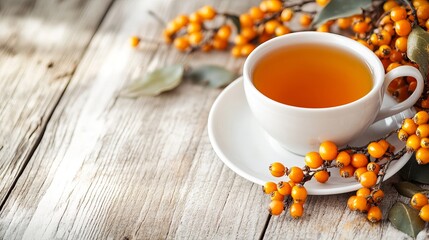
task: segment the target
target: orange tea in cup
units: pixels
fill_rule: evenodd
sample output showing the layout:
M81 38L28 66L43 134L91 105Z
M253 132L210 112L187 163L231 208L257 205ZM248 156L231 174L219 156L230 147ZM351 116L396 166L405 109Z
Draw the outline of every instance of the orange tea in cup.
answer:
M313 44L302 44L292 47L280 48L275 51L270 52L261 58L256 65L253 72L253 82L256 88L266 96L278 102L297 107L312 108L320 108L333 107L346 104L359 99L366 95L372 88L373 84L371 71L365 62L354 55L332 46Z

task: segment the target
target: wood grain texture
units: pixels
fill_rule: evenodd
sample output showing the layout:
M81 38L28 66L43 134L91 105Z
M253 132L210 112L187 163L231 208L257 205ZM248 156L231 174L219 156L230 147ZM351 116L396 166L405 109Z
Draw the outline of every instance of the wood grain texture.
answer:
M90 1L86 2L45 0L45 1L28 0L14 1L0 1L0 144L1 148L0 153L0 207L4 202L5 198L36 148L54 108L57 104L69 82L70 78L109 5L109 1Z
M193 239L210 238L257 238L262 230L266 215L266 199L260 192L260 187L243 179L224 166L214 153L208 140L206 127L209 109L220 90L203 87L186 82L177 89L157 97L143 97L137 100L116 98L117 92L135 76L155 68L182 61L185 57L172 48L151 43L146 43L136 52L128 46L127 40L131 34L142 34L148 38L157 38L161 33L161 28L145 13L150 9L169 19L180 13L196 9L210 1L119 1L115 2L98 32L93 39L70 84L49 123L40 145L17 183L0 216L0 235L8 239L54 239L142 239L187 238ZM228 53L214 53L209 55L197 54L188 59L190 64L220 63L237 72L241 67L242 61L232 59ZM237 7L237 3L226 1L212 2L218 9L229 10ZM243 11L247 6L241 6L237 11Z

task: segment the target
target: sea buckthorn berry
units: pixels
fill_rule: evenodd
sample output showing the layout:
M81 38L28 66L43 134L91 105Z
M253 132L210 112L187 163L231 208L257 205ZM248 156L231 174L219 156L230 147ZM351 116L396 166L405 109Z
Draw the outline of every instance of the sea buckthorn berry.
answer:
M310 152L306 154L304 160L306 165L311 168L314 169L321 167L323 163L323 159L321 157L318 152Z
M293 181L291 180L289 181L288 182L288 183L291 187L292 188L297 184Z
M187 31L189 34L192 33L201 31L201 25L200 23L192 22L188 25L187 30Z
M386 150L386 149L377 142L372 142L367 146L367 150L370 155L371 156L375 158L380 158L385 154Z
M428 204L424 206L420 209L419 215L421 219L427 222L429 221L429 204Z
M227 40L230 37L231 33L231 27L228 25L224 25L220 27L216 34L216 37Z
M429 138L422 138L420 144L421 147L424 148L429 148Z
M416 130L416 135L420 137L421 138L428 137L429 135L429 124L422 124L418 126Z
M399 67L400 65L401 67L401 64L396 62L393 62L390 64L389 65L386 69L386 72L389 72L395 68Z
M341 168L340 167L339 173L340 171L340 176L344 178L348 178L354 176L354 174L355 168L351 165L347 165L349 166L345 166Z
M330 173L329 172L325 170L320 170L322 171L317 171L314 175L315 179L320 183L324 183L328 181L330 176Z
M368 199L369 195L370 197L371 191L369 188L363 187L361 188L358 190L357 189L356 196L360 196L365 198Z
M369 164L368 162L367 169L369 171L371 171L375 173L376 174L378 174L380 170L380 166L379 164L374 162L370 162Z
M140 42L140 38L136 36L132 36L129 41L131 46L132 47L136 47L138 46Z
M390 16L391 19L396 22L400 20L406 19L407 17L407 13L405 9L405 8L399 6L391 9Z
M291 196L295 202L305 202L305 201L307 197L307 191L304 186L300 185L302 184L298 184L293 187L291 192Z
M177 23L176 24L180 27L178 28L181 28L185 26L189 23L189 18L187 16L183 15L181 15L177 16L173 21Z
M288 176L290 180L296 183L298 183L302 182L303 178L304 178L304 174L302 169L298 167L291 167L289 171L288 172Z
M379 37L377 33L372 33L370 36L369 40L371 44L375 45L376 46L380 45L379 44Z
M355 168L354 175L355 178L358 182L360 177L360 176L364 173L368 171L366 167L360 167L356 169Z
M403 120L402 124L401 129L405 130L409 135L415 134L416 130L417 130L417 126L414 121L411 118L407 118Z
M331 161L335 159L338 153L338 148L335 143L334 143L330 141L325 141L321 143L319 147L319 153L322 159L327 161Z
M357 196L355 195L353 195L349 197L347 202L347 206L348 206L350 210L354 211L356 209L353 209L353 204Z
M210 20L214 18L216 15L216 10L211 6L205 6L203 7L197 11L200 16L204 19Z
M277 200L273 200L269 205L269 213L272 215L280 215L284 210L284 203L281 201Z
M407 20L403 19L405 20L400 20L395 22L394 29L395 27L395 32L400 36L408 36L412 29L411 23Z
M275 191L271 193L271 200L276 200L283 201L284 199L284 195L281 194L277 191Z
M371 45L366 41L362 39L357 39L357 43L358 42L368 48L372 50L373 49L373 45Z
M395 62L399 62L403 60L403 56L402 53L396 50L392 50L390 57L389 56L390 61Z
M273 34L275 33L275 29L279 26L282 25L276 20L270 20L266 22L264 26L265 32L268 34Z
M419 148L416 152L415 157L418 164L424 165L429 163L429 148Z
M174 42L174 46L180 51L186 51L189 47L190 45L188 39L185 37L179 37L175 38Z
M277 191L277 184L273 182L266 182L262 187L263 192L266 194L270 194L275 191Z
M248 39L241 35L237 35L234 39L234 43L239 46L245 45L248 41Z
M359 33L361 34L366 33L369 29L369 24L367 22L363 21L357 21L359 22L352 23L352 29L355 33Z
M369 188L374 187L377 182L377 174L371 171L368 171L360 175L360 177L359 180L362 186Z
M351 161L351 165L356 168L365 167L366 167L369 161L366 155L362 153L356 153L352 155Z
M390 34L388 31L382 30L378 35L377 33L378 41L378 45L380 46L385 45L389 45L391 41L391 36L394 34ZM393 29L393 26L392 27Z
M252 27L246 27L242 28L240 35L241 35L247 39L250 40L256 37L257 33L255 29Z
M425 111L420 111L418 112L414 115L413 120L417 125L424 124L426 124L429 120L429 113Z
M350 27L352 22L351 19L352 18L338 18L336 21L337 26L341 29L346 29Z
M381 54L382 57L385 58L389 57L392 51L393 50L389 47L391 46L385 45L381 45L379 48L379 50Z
M412 3L415 8L417 8L423 5L429 4L428 3L428 1L426 0L413 0Z
M358 211L363 212L367 210L367 202L366 198L365 198L361 196L356 196L353 200L352 205L351 203L352 207L351 209L354 211Z
M264 12L258 7L254 6L249 9L249 14L253 20L258 21L264 18Z
M302 14L299 19L299 21L301 25L301 26L306 27L310 25L312 21L312 17L308 14Z
M203 40L203 36L202 32L196 32L189 34L188 40L191 45L195 45L194 46L199 44Z
M384 192L380 189L376 189L378 190L373 190L372 193L371 192L373 202L377 203L381 202L384 198Z
M286 22L290 21L292 18L294 14L294 11L290 8L285 8L282 12L280 16L281 21Z
M290 186L288 182L286 182L280 181L277 185L277 191L281 194L285 196L287 196L291 194L292 187Z
M395 40L395 48L399 51L405 53L407 51L407 47L408 39L407 37L400 37Z
M193 12L195 13L191 13L188 18L189 20L189 22L193 23L197 23L201 24L202 23L204 19L203 18L198 12Z
M382 145L382 148L386 151L389 149L390 145L390 144L387 140L383 139L382 139L378 141L378 145L379 143L381 147Z
M320 26L315 30L318 32L329 32L330 30L330 29L329 25L325 24L324 24Z
M409 135L408 134L405 130L401 129L399 129L398 132L397 137L398 135L398 139L401 141L405 141L403 142L407 141Z
M391 10L395 7L399 6L399 4L395 1L387 1L383 4L383 8L384 12L387 12Z
M243 56L247 56L257 47L253 44L248 43L248 44L243 45L241 48L241 55Z
M417 193L413 195L410 201L410 205L415 209L419 210L424 206L428 204L428 200L427 196L421 193Z
M259 8L262 10L260 11L267 12L268 10L267 1L261 1L259 5Z
M349 153L345 151L340 151L342 152L339 152L336 158L336 166L339 168L341 168L349 165L351 161L351 157Z
M299 203L293 203L290 208L290 213L291 217L296 218L294 219L301 217L302 217L304 210L303 205Z
M289 27L282 25L278 26L275 29L275 35L277 36L281 36L289 33L292 31L289 28Z
M251 16L250 15L245 13L246 14L242 14L239 16L239 20L242 27L253 27L254 23L254 22Z
M224 39L216 37L213 40L212 44L214 49L219 50L225 50L228 46L228 41Z
M163 30L162 35L164 40L167 44L171 44L173 42L172 35L173 34L170 34L168 30L164 29L166 30Z
M283 4L280 0L265 0L266 2L266 11L269 12L277 12L281 10L282 10Z
M284 176L287 171L287 169L282 163L278 162L273 162L269 167L270 173L275 177L280 177Z
M416 151L420 148L420 144L421 140L417 135L414 134L409 136L406 142L406 147L408 151Z
M394 28L393 23L388 23L383 26L383 31L384 31L389 34L390 39L391 41L391 36L395 35L395 31Z
M429 18L428 21L427 19L424 26L427 28L425 29L429 29Z
M322 7L327 5L330 1L331 0L316 0L316 2L319 6L323 6Z
M263 33L259 35L258 40L259 43L263 43L267 41L272 38L272 35L265 32L263 32Z
M231 51L231 55L235 57L240 57L241 55L241 45L234 45L236 46L232 47Z
M417 17L420 19L427 20L429 17L429 5L427 4L428 5L423 5L418 7L417 10Z
M368 211L367 215L367 219L371 222L374 223L380 221L382 218L382 213L381 209L377 206L371 206Z

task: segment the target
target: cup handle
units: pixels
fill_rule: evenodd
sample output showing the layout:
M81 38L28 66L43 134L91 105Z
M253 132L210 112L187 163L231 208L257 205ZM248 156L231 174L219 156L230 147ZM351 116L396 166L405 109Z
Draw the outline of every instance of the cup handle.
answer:
M407 99L400 103L395 105L386 107L381 109L378 114L374 122L376 122L380 120L396 114L401 112L407 109L412 107L417 101L420 97L423 91L424 83L422 76L418 69L414 67L408 66L400 66L395 68L389 72L385 75L384 84L384 90L383 94L386 94L388 86L394 79L399 77L408 76L414 77L417 81L417 86L413 93Z

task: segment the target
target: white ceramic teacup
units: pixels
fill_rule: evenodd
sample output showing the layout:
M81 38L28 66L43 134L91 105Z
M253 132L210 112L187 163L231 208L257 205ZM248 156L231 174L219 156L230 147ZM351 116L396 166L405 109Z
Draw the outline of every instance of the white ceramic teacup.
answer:
M302 155L308 152L317 150L319 145L323 141L330 140L341 146L346 144L364 132L372 123L403 111L413 106L422 93L424 84L422 76L416 68L409 66L400 66L385 74L382 63L373 52L361 44L349 38L331 33L311 32L297 32L272 39L258 46L246 59L243 70L244 86L246 98L253 114L260 126L265 130L268 135L284 148L295 153ZM261 58L281 48L292 48L299 44L315 44L320 45L326 45L340 48L346 52L364 61L369 68L372 75L373 86L369 93L357 100L350 103L338 106L325 108L306 108L291 106L277 102L267 97L258 90L252 82L253 72ZM387 87L392 80L402 76L411 76L417 80L417 87L411 96L406 100L398 104L381 109L383 98L386 93Z

